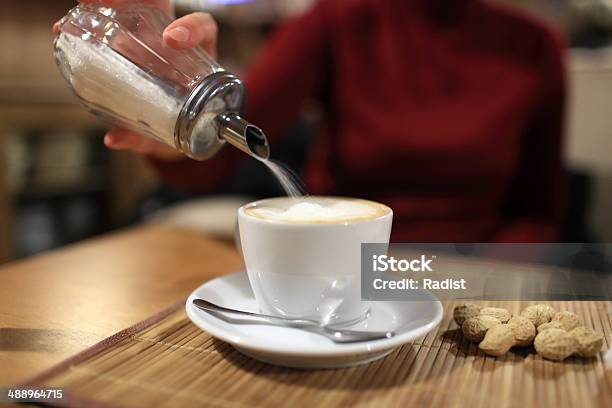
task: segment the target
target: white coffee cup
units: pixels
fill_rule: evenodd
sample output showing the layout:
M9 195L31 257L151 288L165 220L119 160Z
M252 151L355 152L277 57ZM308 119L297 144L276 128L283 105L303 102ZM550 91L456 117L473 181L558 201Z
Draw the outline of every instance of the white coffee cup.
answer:
M365 316L369 307L369 303L361 300L360 286L361 276L361 243L389 243L393 212L389 207L371 201L336 197L310 197L306 200L318 200L323 203L333 203L339 201L355 201L380 209L375 215L338 220L321 219L297 220L282 220L254 215L254 208L284 208L295 203L295 199L283 197L263 200L245 205L238 210L240 241L250 283L262 313L298 318L314 319L325 324L335 324L356 320Z

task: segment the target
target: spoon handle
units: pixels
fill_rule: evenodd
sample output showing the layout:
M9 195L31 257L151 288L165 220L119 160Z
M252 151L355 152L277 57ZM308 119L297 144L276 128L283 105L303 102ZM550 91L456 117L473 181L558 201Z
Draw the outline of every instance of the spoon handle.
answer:
M203 299L194 299L193 304L198 308L208 312L226 313L241 316L245 316L267 324L274 323L287 327L300 328L322 335L337 343L349 343L367 341L382 339L388 339L394 336L395 332L378 332L358 331L342 329L336 329L326 326L322 326L316 321L305 319L292 319L227 308L210 302Z
M194 299L193 304L200 309L207 311L226 313L257 319L261 321L270 322L292 327L319 327L320 325L314 321L303 319L292 319L269 315L227 308L210 302L203 299Z

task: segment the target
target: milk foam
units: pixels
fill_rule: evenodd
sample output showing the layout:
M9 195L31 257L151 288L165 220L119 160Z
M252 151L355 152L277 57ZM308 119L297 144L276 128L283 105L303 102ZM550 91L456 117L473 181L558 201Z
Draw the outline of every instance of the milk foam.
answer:
M382 215L386 212L383 207L376 203L357 200L330 200L330 203L325 203L310 201L301 201L284 208L279 208L270 206L256 207L248 209L248 213L257 217L267 219L284 222L319 223L334 223L361 220L375 218Z

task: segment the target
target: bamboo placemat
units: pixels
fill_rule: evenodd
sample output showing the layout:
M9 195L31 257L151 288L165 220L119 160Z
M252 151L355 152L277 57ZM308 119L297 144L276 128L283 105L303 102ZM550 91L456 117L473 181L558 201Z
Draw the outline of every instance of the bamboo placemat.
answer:
M547 361L536 355L532 349L513 351L500 358L487 357L463 338L452 320L452 309L456 303L446 302L444 320L439 327L423 338L399 348L382 360L356 367L331 370L302 370L278 367L258 362L242 355L227 344L215 339L192 324L186 316L181 303L114 336L29 381L29 385L65 387L69 398L62 403L71 406L131 406L135 407L170 406L240 407L315 406L378 406L525 407L612 407L612 372L606 372L601 355L594 359L571 358L561 362ZM612 330L612 302L549 302L558 310L569 310L579 314L587 326L605 334L604 350L609 349ZM486 302L487 305L506 307L515 314L531 303L525 302Z

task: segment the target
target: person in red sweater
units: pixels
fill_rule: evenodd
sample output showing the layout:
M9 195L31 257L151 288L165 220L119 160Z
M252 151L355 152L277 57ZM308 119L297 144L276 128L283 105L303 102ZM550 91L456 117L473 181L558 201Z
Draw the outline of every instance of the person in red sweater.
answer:
M562 40L546 24L512 9L477 0L320 0L307 12L280 27L247 72L245 79L248 92L246 117L266 132L272 146L295 119L305 99L317 99L324 108L324 124L308 153L305 181L310 194L339 195L369 198L389 205L394 211L393 242L553 242L561 240L565 197L562 158L562 136L565 90ZM109 148L130 149L149 155L164 181L184 190L201 191L217 186L245 155L229 148L205 163L178 158L167 148L118 128L106 135L105 142ZM166 42L172 47L187 48L200 43L213 54L217 29L210 15L197 13L176 20L164 32ZM155 0L156 5L169 9L166 0Z

